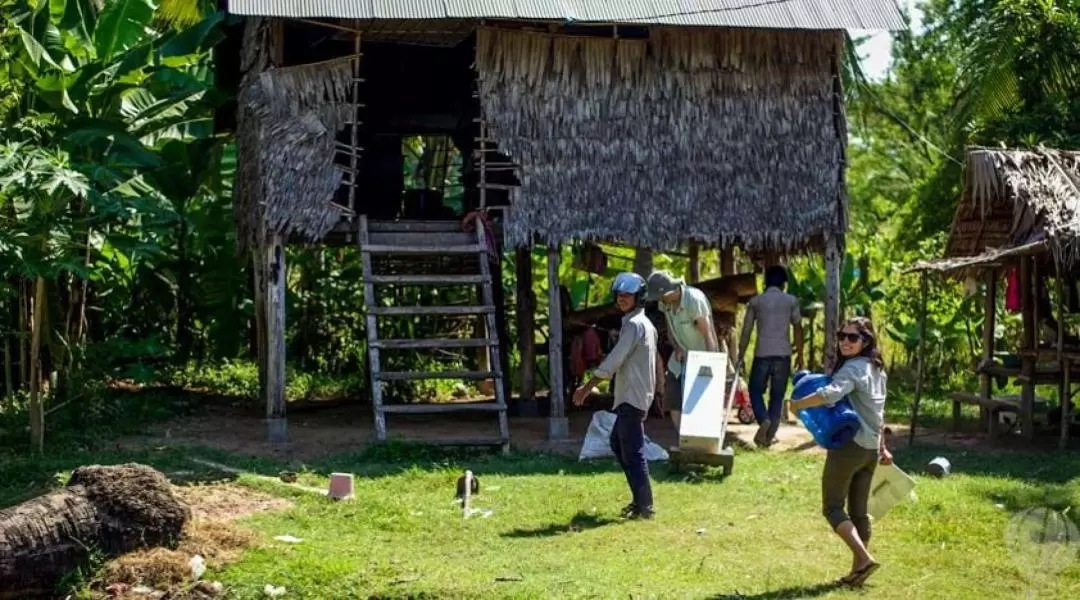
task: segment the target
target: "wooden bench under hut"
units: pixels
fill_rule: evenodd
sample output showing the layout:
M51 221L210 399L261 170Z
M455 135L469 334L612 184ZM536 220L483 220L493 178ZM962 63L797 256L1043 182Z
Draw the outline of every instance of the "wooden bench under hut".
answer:
M491 2L307 0L230 0L229 11L244 18L237 121L238 169L236 204L239 244L258 258L261 363L271 440L284 441L284 243L357 245L361 253L372 401L377 439L387 440L387 414L484 410L497 417L498 433L467 439L508 448L506 303L500 298L503 256L516 251L518 286L531 291L530 248L547 247L552 407L548 436L555 440L568 435L563 387L559 265L559 245L579 241L610 242L651 249L680 248L692 241L703 247L740 248L747 252L824 253L831 289L837 290L846 227L844 69L847 29L873 30L905 28L894 0L865 0L856 11L845 0L789 0L782 10L752 1L734 10L691 9L674 0L635 3L606 0ZM391 380L437 377L470 378L494 383L494 402L445 405L393 402L382 393ZM475 338L383 339L380 325L391 318L482 317ZM487 358L480 368L452 373L385 371L395 352L456 351L479 349ZM436 304L436 294L402 295L402 288L479 287L474 302L458 306ZM403 181L403 142L424 136L423 176ZM519 331L532 332L535 304L528 292L518 296ZM837 325L838 297L827 297L826 328ZM534 360L531 335L518 341L526 364Z
M1029 442L1036 435L1036 417L1041 414L1058 434L1060 448L1067 447L1071 429L1080 427L1075 408L1073 383L1080 380L1080 340L1070 316L1080 314L1080 290L1077 286L1080 245L1080 152L1042 149L1032 151L978 148L967 151L963 190L953 221L944 258L914 264L907 271L922 273L923 326L925 330L926 274L935 272L956 279L983 282L984 312L981 359L972 368L981 381L978 393L953 392L953 429L958 431L962 405L979 405L981 422L992 438L1014 428L1000 425L1011 420ZM1003 342L994 335L1000 303L1006 311L1022 314L1021 346L998 351ZM1058 408L1047 411L1044 403L1036 401L1036 387L1043 385L1057 386ZM912 420L912 437L921 395L925 336L920 339L919 378ZM993 391L1010 379L1022 387L1019 395L994 395Z

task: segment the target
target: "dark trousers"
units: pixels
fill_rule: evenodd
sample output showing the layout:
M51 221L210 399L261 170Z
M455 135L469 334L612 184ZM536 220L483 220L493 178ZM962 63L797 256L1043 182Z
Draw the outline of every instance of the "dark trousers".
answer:
M868 514L868 504L873 476L878 462L878 451L863 448L852 440L842 447L828 451L822 478L822 490L823 514L834 530L845 521L851 520L865 545L869 545L871 533L871 526ZM843 510L846 502L848 511Z
M788 381L791 373L791 356L781 356L779 357L754 357L748 384L752 407L757 422L761 424L766 418L773 423L779 423ZM769 404L766 410L764 398L767 386L769 393Z
M625 475L632 494L634 505L640 510L651 509L653 505L652 493L648 465L645 454L645 440L643 423L646 413L624 403L614 409L617 418L610 436L611 448Z

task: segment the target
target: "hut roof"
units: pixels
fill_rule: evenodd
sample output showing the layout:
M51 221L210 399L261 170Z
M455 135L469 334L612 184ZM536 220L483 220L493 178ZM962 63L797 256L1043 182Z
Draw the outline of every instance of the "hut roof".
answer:
M364 20L395 20L496 19L590 23L616 23L691 26L735 27L831 30L839 29L896 30L906 28L895 0L699 0L689 2L683 0L500 0L229 0L229 12L242 15L296 18L338 18Z
M967 152L962 195L955 213L944 258L936 261L926 261L913 265L913 270L966 271L997 265L1005 258L1049 249L1071 268L1080 256L1080 152L1048 149L1024 150L973 148Z

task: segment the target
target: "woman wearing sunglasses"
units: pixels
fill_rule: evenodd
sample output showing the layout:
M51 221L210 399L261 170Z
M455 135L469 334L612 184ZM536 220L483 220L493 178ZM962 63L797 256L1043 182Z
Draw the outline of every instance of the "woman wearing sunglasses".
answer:
M837 535L846 543L853 556L851 572L836 582L842 585L861 586L880 566L867 549L871 535L871 526L867 510L874 470L878 463L887 464L893 461L882 436L887 377L872 322L863 316L849 319L837 334L840 356L831 376L831 384L804 398L791 401L792 411L823 405L832 405L847 396L858 415L861 426L854 439L840 448L828 450L822 481L823 499L823 513Z

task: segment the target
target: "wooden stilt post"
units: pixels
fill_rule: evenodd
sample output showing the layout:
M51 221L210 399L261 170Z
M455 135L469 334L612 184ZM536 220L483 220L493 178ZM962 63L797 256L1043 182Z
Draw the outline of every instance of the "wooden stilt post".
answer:
M840 324L840 271L843 258L843 253L839 236L829 234L826 238L826 244L824 260L825 272L826 294L824 305L824 328L825 332L824 347L824 366L827 370L831 370L835 364L837 349L835 334Z
M689 256L688 283L697 283L700 279L700 260L699 256L700 252L700 245L695 241L689 241Z
M982 366L986 367L992 365L994 348L994 332L996 325L996 293L997 271L992 268L987 270L984 306L984 321L982 343ZM980 373L980 394L985 406L990 406L989 402L992 395L992 377L986 373ZM996 427L992 420L992 416L988 410L980 407L980 420L992 435Z
M1062 372L1059 384L1059 394L1061 413L1059 448L1063 450L1067 448L1069 435L1069 413L1071 398L1070 372L1071 362L1064 353L1065 335L1065 300L1064 272L1058 254L1055 250L1054 255L1057 296L1057 312L1058 316L1057 347L1058 361Z
M536 300L533 288L532 253L530 248L518 248L515 255L518 345L520 360L520 399L522 409L534 405L535 393L536 346L535 344ZM531 411L522 410L527 413Z
M1020 417L1023 436L1029 441L1034 439L1033 423L1031 407L1034 403L1035 379L1035 357L1033 353L1037 348L1037 324L1035 308L1034 269L1034 259L1029 256L1022 256L1020 260L1020 281L1022 305L1023 335L1023 353L1021 371L1022 384Z
M917 356L917 372L912 412L909 430L909 447L913 445L915 436L918 415L923 389L925 373L925 347L927 312L927 303L928 289L927 274L923 271L920 275L920 302L919 325L919 334Z
M509 347L510 341L509 330L507 321L505 292L503 282L503 253L500 252L492 266L492 292L495 309L495 321L499 344L497 350L499 361L504 398L508 404L512 396L512 379L509 373Z
M269 441L273 444L279 444L287 442L285 383L285 291L286 283L285 254L281 234L270 234L264 250L266 299L266 339L267 343L266 386L266 405Z
M719 259L721 276L727 276L734 275L736 270L736 265L734 247L729 246L721 249Z
M547 248L549 330L550 414L549 418L548 439L552 441L564 440L569 437L569 428L565 410L562 337L563 338L559 275L560 254L558 245L552 245Z
M653 253L652 249L639 247L636 251L634 265L634 272L647 279L653 270Z

